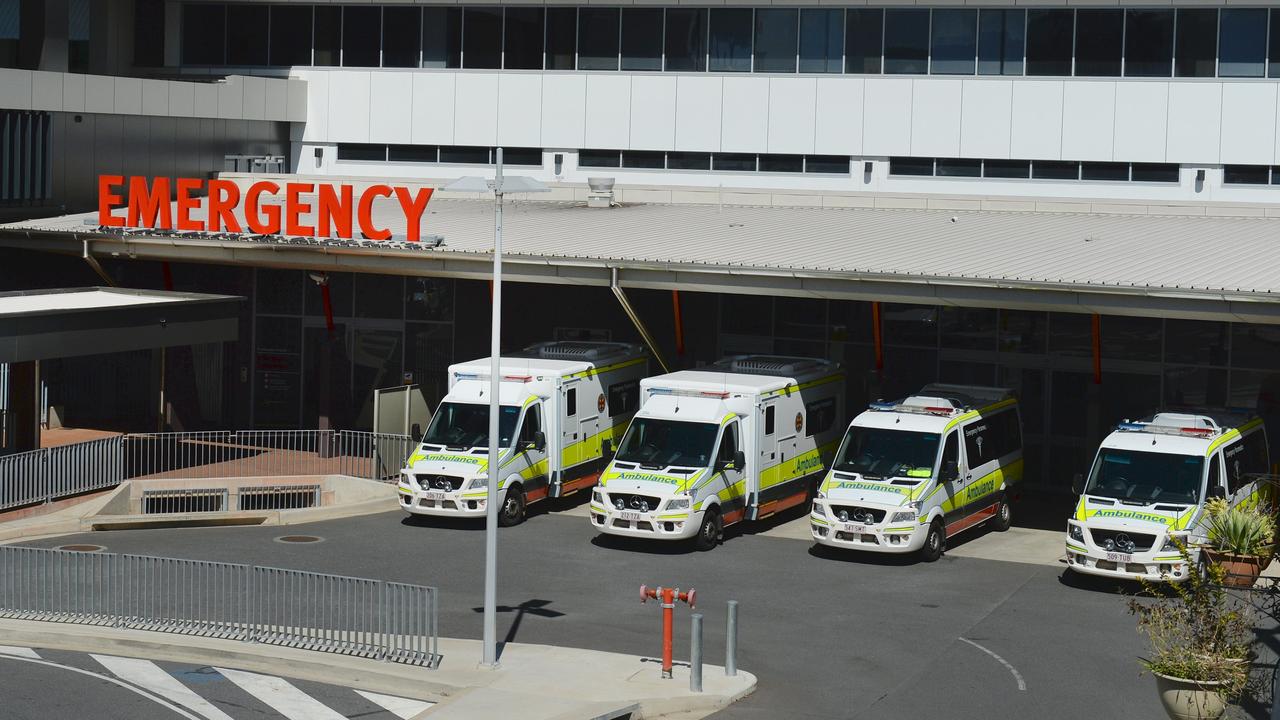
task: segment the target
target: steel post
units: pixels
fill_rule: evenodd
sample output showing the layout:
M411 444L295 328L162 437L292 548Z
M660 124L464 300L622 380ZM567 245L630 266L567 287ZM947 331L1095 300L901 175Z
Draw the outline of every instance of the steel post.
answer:
M737 623L738 601L729 599L727 617L725 675L732 677L737 675L736 651L737 647Z
M501 272L502 205L503 201L502 181L503 161L502 149L497 147L495 183L495 223L491 336L488 460L488 482L486 524L483 635L483 667L496 668L498 664L496 645L496 576L497 530L499 500L499 420L501 304L502 279Z
M702 613L692 613L691 618L690 692L703 692L702 676L703 654L702 637L703 617Z

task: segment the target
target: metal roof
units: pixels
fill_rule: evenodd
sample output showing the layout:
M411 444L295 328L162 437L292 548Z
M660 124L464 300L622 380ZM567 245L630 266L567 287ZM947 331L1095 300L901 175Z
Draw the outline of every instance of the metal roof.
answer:
M580 202L514 201L508 196L504 217L504 256L514 280L607 285L616 268L621 285L969 305L1054 308L1074 311L1195 317L1225 316L1280 323L1280 232L1280 218L1026 211L768 207L679 204L627 204L607 209L589 208ZM444 246L432 249L407 243L328 243L324 241L162 236L144 231L124 237L103 235L84 223L93 213L0 225L0 238L26 247L54 249L49 237L91 241L91 252L126 252L138 257L422 275L487 276L493 243L493 201L453 198L438 193L430 202L421 232L444 237ZM393 200L378 200L374 207L375 223L403 236L403 216ZM1042 291L1077 293L1076 297L1044 297Z

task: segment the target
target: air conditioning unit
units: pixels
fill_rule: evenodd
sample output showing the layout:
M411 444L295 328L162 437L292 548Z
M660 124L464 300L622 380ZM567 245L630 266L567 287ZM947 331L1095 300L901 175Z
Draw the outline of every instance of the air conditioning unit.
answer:
M608 208L613 206L614 202L614 198L613 187L616 179L612 178L589 177L588 180L589 191L588 196L588 207L595 208Z

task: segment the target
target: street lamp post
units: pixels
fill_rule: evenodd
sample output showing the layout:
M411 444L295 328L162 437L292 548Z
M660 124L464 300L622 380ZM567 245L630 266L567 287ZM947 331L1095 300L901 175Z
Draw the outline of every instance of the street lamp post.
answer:
M541 192L549 190L546 186L532 178L516 176L505 177L503 173L503 149L496 148L496 175L493 180L477 177L464 177L443 187L447 191L476 192L493 192L495 196L495 214L490 369L489 426L485 553L483 636L483 667L496 668L498 664L496 641L496 573L499 472L500 355L502 271L502 217L504 192Z

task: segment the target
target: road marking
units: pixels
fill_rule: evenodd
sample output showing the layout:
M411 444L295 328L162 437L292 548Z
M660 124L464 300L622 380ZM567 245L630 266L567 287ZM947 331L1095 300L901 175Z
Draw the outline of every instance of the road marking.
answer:
M380 706L403 720L410 720L434 705L434 703L386 695L367 691L355 690L359 695Z
M959 637L958 639L978 649L992 657L1006 668L1013 676L1017 683L1019 691L1026 691L1026 684L1022 676L1016 668L999 655L992 651L973 641L963 637Z
M183 706L209 720L233 720L230 716L213 705L154 663L148 660L105 655L91 654L91 657L119 678Z
M110 676L70 666L39 659L35 659L13 655L0 655L0 660L10 660L35 664L67 670L106 681L137 694L158 704L189 720L201 720L163 698Z
M35 659L40 659L40 656L33 650L29 648L4 645L0 645L0 654Z
M290 720L346 720L346 718L300 690L283 678L215 667L215 670L247 692L271 707L276 711Z

